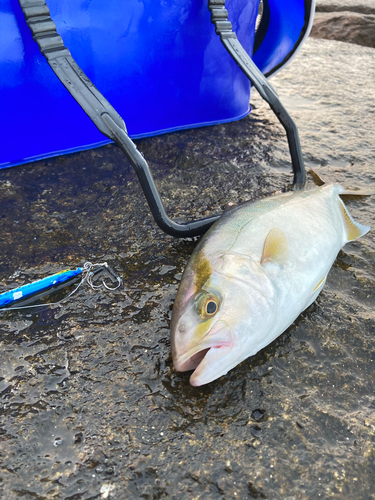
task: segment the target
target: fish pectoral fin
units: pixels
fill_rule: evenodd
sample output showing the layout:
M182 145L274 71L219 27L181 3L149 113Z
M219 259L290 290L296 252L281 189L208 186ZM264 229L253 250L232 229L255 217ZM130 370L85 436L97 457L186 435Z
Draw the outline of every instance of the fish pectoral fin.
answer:
M265 240L261 260L261 264L264 264L268 262L275 262L280 265L284 265L289 257L289 248L287 238L284 232L279 228L275 226L268 234Z
M370 227L361 224L355 221L354 220L347 210L343 202L339 199L341 213L346 230L347 234L347 240L352 241L366 234L370 229Z
M315 287L312 292L312 295L314 295L317 291L319 295L322 288L323 288L327 278L327 273L319 282Z

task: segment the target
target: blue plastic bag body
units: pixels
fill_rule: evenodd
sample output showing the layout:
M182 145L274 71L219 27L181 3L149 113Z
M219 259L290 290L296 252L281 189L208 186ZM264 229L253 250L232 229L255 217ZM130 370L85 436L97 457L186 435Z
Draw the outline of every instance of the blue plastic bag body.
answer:
M236 120L249 113L250 84L225 50L211 23L206 0L77 0L48 0L49 7L58 32L77 63L124 119L130 136L138 138L176 130ZM2 112L1 131L0 168L55 155L89 148L110 142L99 131L55 76L33 39L17 0L3 0L0 6L0 104ZM305 4L302 0L287 0L302 8L287 35L274 15L269 22L276 35L272 38L267 34L258 50L256 63L267 72L280 63L300 35ZM245 49L252 55L259 0L227 0L227 7L234 30ZM272 0L280 10L280 1Z

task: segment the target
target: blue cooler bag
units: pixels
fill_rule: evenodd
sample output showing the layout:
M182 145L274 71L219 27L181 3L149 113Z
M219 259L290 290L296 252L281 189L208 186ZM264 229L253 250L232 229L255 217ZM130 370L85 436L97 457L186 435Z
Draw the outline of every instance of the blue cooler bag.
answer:
M239 48L232 47L242 61L250 56L257 67L268 78L290 60L310 31L316 0L265 0L259 4L259 0L105 0L47 0L48 7L43 0L2 0L0 7L0 101L3 118L1 128L0 168L99 146L118 139L120 133L106 123L99 126L100 117L96 119L92 113L104 116L97 108L96 102L106 102L122 123L121 116L127 125L123 127L128 138L139 138L167 132L237 120L249 114L250 83L257 86L227 46L235 39L243 53L239 54ZM82 86L90 87L91 97L87 100L82 94ZM131 160L132 154L124 146L124 151Z

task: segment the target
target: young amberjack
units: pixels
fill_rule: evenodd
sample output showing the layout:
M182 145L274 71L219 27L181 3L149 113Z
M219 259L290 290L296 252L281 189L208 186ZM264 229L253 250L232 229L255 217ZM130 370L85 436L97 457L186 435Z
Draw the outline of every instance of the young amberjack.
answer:
M255 354L270 343L291 325L300 313L314 301L323 288L328 273L339 251L346 243L366 234L370 228L354 221L340 198L340 194L345 194L345 189L337 185L329 185L324 187L275 195L242 205L224 214L210 229L197 246L190 259L184 272L174 305L171 323L171 341L174 366L177 371L195 370L190 378L190 383L195 386L206 384L225 374L246 358Z

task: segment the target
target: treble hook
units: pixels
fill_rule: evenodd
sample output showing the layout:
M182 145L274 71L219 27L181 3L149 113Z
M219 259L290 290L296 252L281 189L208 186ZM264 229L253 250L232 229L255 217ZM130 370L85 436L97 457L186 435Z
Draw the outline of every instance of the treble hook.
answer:
M93 290L97 290L104 286L104 288L110 291L114 291L118 289L122 284L122 278L109 266L107 262L94 264L90 262L86 262L83 269L87 272L86 277L86 281ZM96 273L101 271L104 267L107 270L108 274L117 281L117 286L113 287L108 286L104 279L101 280L101 284L96 285L92 282L92 278ZM94 268L97 268L94 273L93 270Z

